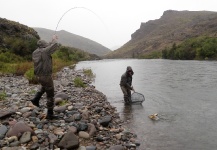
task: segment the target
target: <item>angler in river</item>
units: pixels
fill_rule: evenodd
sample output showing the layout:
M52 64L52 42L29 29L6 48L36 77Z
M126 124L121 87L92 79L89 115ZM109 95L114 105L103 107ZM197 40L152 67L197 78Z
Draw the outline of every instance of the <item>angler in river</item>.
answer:
M125 73L121 76L120 86L123 93L125 103L128 104L130 104L132 102L131 99L131 90L134 91L134 89L132 85L132 77L134 73L132 69L132 67L128 66Z

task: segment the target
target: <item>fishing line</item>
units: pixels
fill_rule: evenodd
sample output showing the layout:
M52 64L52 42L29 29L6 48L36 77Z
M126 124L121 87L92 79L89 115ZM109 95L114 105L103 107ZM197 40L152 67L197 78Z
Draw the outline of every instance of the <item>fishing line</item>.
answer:
M89 9L84 7L74 7L72 8L71 8L64 13L59 20L56 27L55 32L55 36L56 34L56 32L60 22L65 15L70 11L74 9L80 9L78 8L83 9L87 10L95 15L101 22L101 24L102 22L105 27L106 27L107 31L108 29L104 22L103 21L96 13Z

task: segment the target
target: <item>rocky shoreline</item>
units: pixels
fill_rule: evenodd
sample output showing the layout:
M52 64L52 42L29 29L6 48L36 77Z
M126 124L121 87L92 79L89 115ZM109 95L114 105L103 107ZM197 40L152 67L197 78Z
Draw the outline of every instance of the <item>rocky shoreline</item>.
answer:
M136 135L133 133L128 131L124 126L125 122L121 120L116 108L109 103L105 95L97 90L91 85L92 79L83 73L83 70L75 70L69 67L66 67L57 73L54 80L55 90L55 114L59 116L58 120L45 120L46 110L46 95L45 93L40 101L40 108L33 106L29 100L33 98L35 93L38 89L40 85L33 85L29 84L27 79L22 76L12 76L14 75L1 76L0 81L0 98L2 99L0 102L0 148L3 150L63 150L61 149L70 150L134 150L138 149L140 144L136 139ZM87 86L84 88L75 86L73 81L76 77L80 77L84 81ZM2 94L6 92L6 97Z

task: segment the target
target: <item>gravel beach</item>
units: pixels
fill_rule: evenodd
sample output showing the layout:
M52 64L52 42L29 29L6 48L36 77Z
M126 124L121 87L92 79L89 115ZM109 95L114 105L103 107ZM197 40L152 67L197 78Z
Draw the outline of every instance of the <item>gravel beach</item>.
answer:
M40 101L40 107L33 106L30 101L34 96L40 85L29 84L28 80L24 76L1 75L0 82L0 99L0 146L2 150L82 150L134 150L139 149L140 142L136 138L137 136L125 127L126 122L122 121L114 106L108 102L106 96L97 90L92 84L92 79L83 73L83 70L75 70L70 66L64 68L54 76L55 94L55 104L54 113L60 118L57 120L49 120L45 119L47 110L46 107L46 95L45 93ZM87 87L76 87L73 80L78 77L80 77Z

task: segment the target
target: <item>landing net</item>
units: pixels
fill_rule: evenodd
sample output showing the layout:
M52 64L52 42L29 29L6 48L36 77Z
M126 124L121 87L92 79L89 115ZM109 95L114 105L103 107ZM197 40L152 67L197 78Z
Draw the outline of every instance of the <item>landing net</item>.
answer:
M132 93L131 98L132 103L141 103L146 100L145 99L145 98L143 94L137 92L133 92L135 93Z

